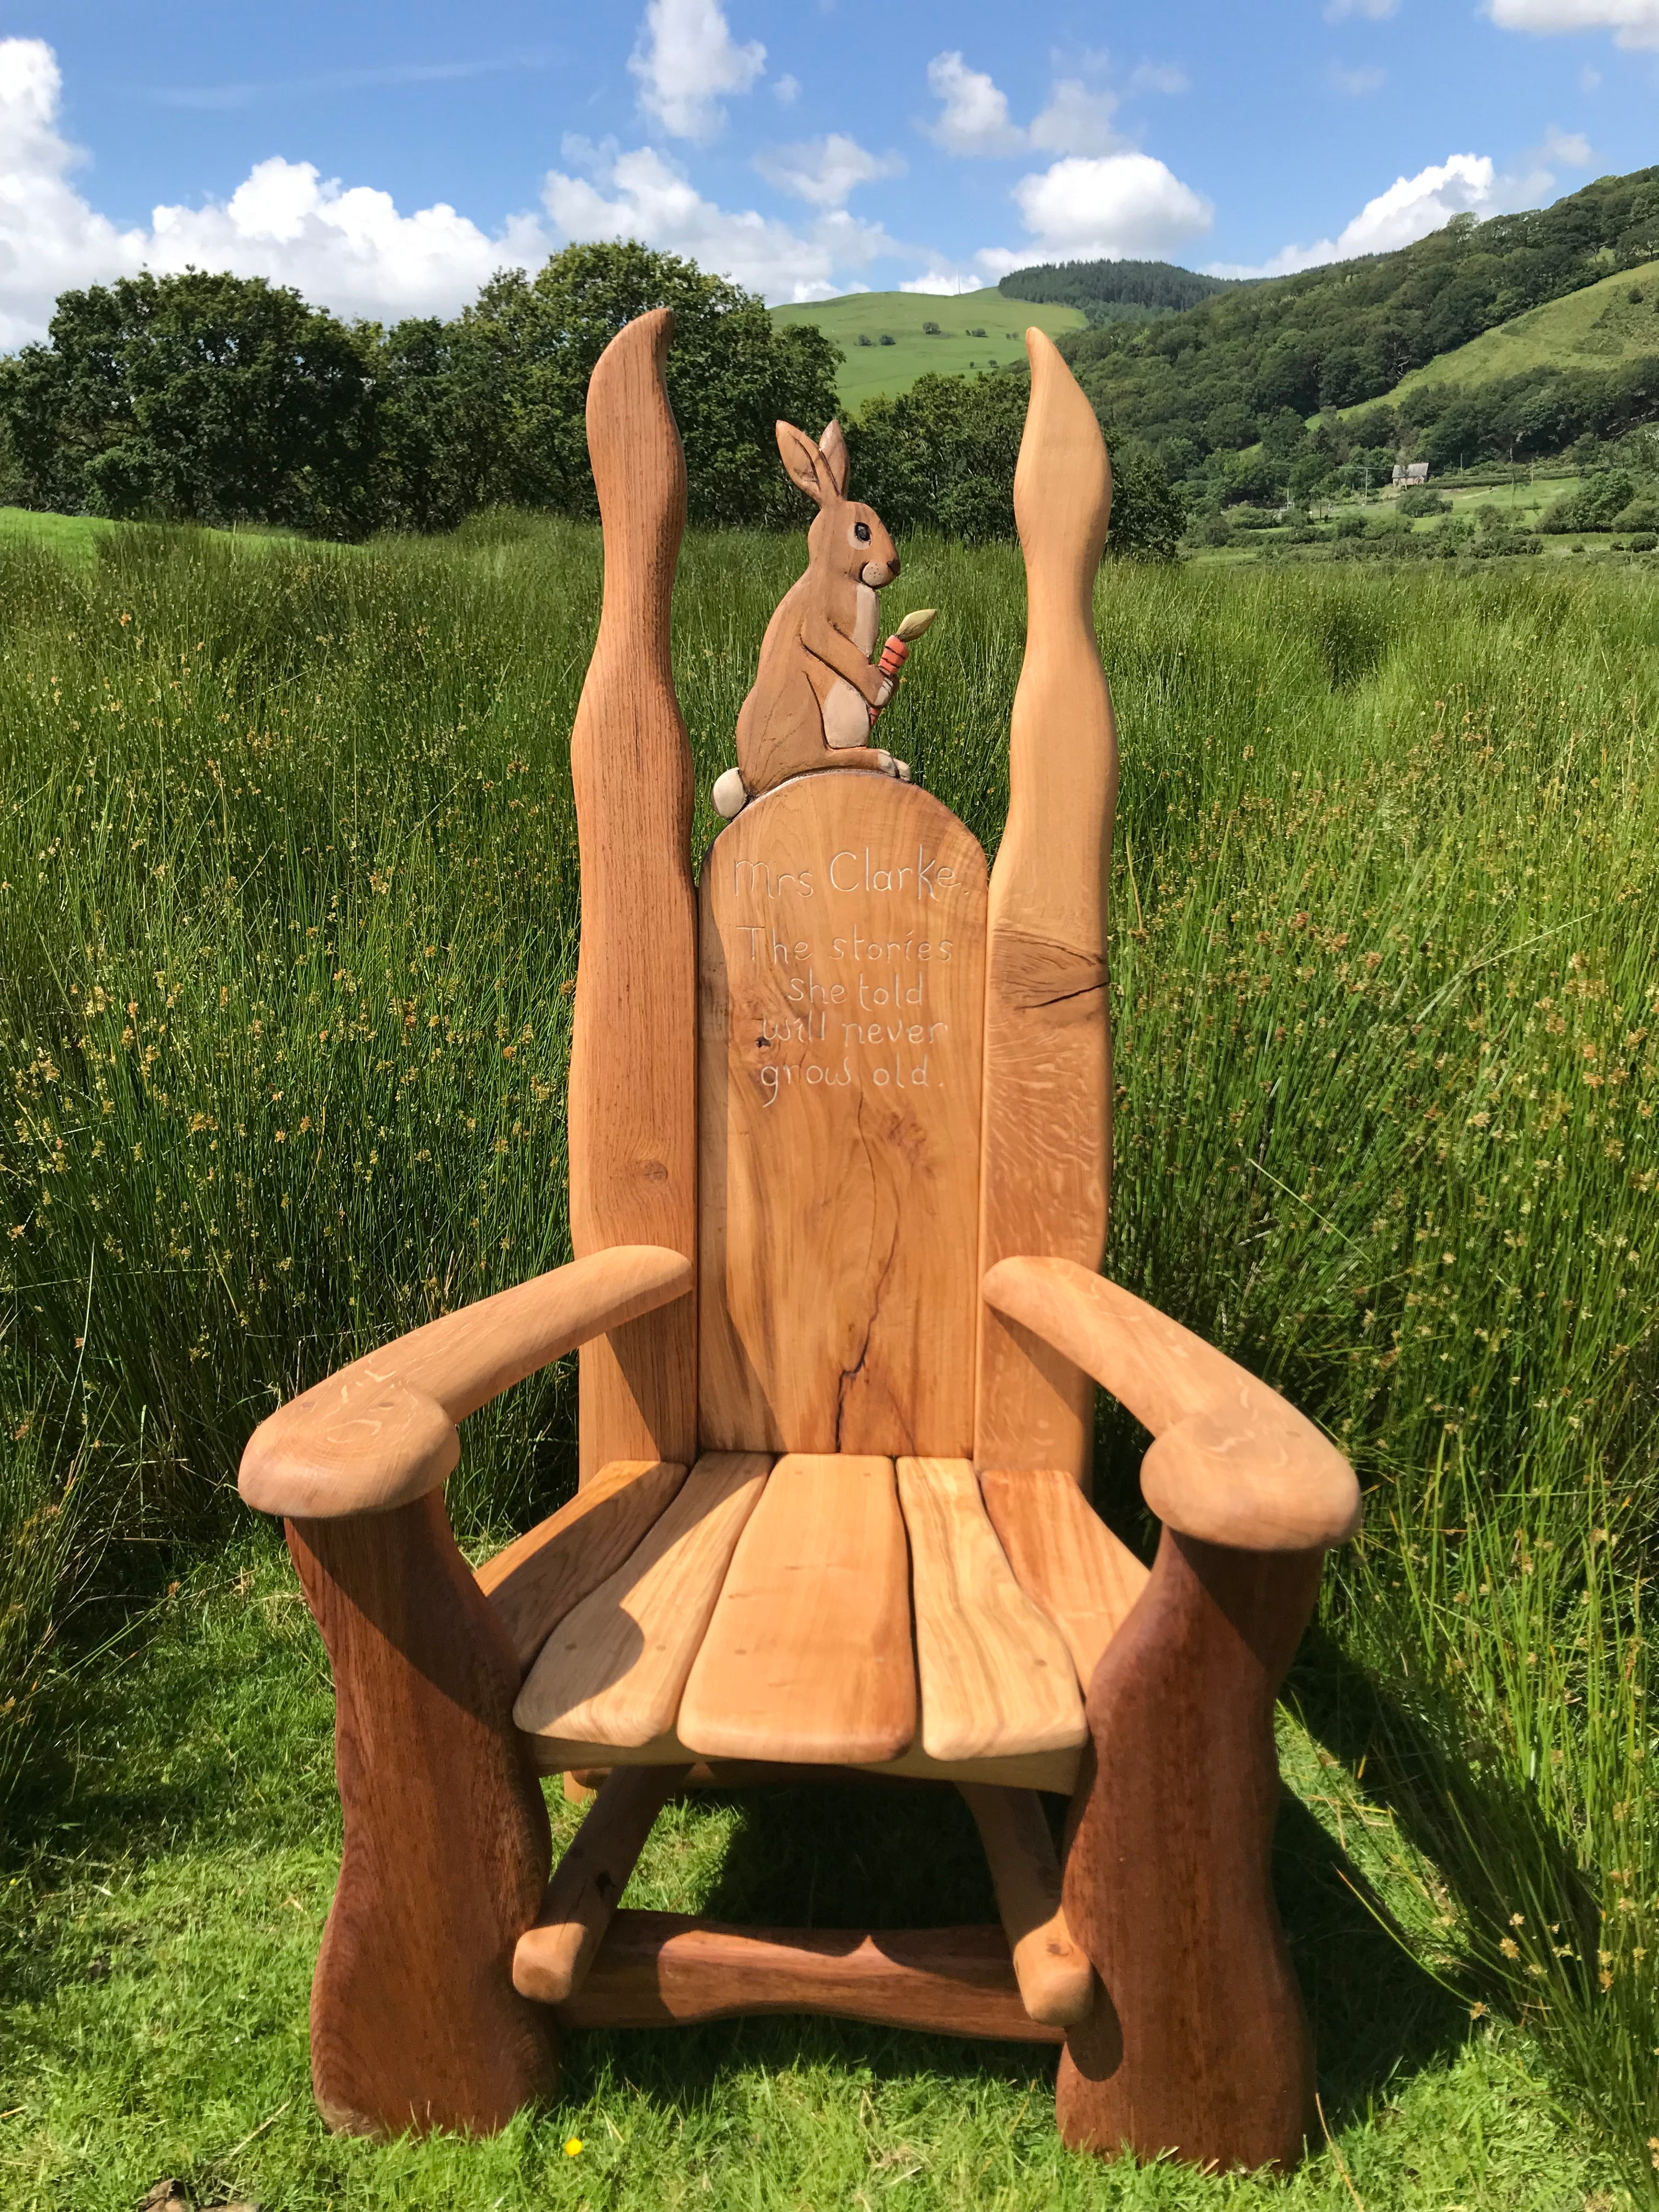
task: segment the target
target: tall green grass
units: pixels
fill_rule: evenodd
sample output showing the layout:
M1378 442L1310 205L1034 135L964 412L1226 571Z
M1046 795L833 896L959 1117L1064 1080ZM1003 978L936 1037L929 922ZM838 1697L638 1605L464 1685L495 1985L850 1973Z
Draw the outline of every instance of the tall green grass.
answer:
M1658 2199L1654 1944L1659 1866L1643 1588L1654 1566L1659 1073L1659 646L1647 586L1624 574L1156 573L1109 568L1097 601L1124 745L1112 945L1119 1096L1110 1271L1289 1390L1352 1452L1368 1492L1368 1533L1336 1565L1293 1692L1346 1803L1394 1835L1422 1900L1410 1940L1469 2004L1526 2025L1563 2100L1595 2114L1634 2188ZM276 1398L375 1340L566 1255L562 1096L578 915L567 738L597 617L599 543L584 527L507 520L436 544L244 552L193 533L117 532L79 571L27 544L0 546L0 1063L5 1069L0 1425L0 1770L52 1726L53 1674L109 1634L108 1590L157 1590L235 1524L232 1477L241 1441ZM907 544L902 601L944 608L884 724L884 739L992 846L1006 806L1006 730L1024 631L1018 555ZM720 768L766 616L799 563L789 544L732 535L689 544L676 599L676 669L703 793ZM560 1369L475 1422L451 1507L475 1543L544 1510L571 1481L574 1392ZM1105 1421L1100 1494L1108 1515L1139 1537L1135 1437Z

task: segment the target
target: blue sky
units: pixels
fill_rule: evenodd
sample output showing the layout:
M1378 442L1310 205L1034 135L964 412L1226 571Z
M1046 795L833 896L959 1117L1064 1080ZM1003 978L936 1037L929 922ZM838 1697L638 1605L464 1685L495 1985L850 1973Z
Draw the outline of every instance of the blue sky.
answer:
M150 0L141 9L97 0L0 1L0 346L39 335L58 290L137 267L226 266L289 283L349 315L453 312L503 262L531 265L572 238L634 234L723 270L776 301L896 286L954 289L1035 258L1141 253L1225 270L1271 270L1400 244L1469 209L1480 215L1545 203L1591 178L1659 160L1659 0L1281 0L1246 9L1208 0L1082 7L1055 0L894 0L877 9L842 0L480 1L475 7L286 0L277 8Z

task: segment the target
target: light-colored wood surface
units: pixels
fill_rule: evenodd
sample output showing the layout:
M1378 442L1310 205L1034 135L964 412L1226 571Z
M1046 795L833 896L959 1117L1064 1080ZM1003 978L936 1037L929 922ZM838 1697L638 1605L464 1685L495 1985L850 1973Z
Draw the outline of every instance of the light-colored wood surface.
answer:
M804 777L750 805L709 849L702 882L701 1427L705 1446L824 1453L967 1452L972 1419L985 868L978 843L935 799L880 777L851 775Z
M918 1741L890 1761L863 1762L837 1770L849 1778L864 1777L876 1781L945 1785L975 1783L997 1787L1032 1790L1070 1797L1079 1779L1082 1747L1077 1744L1054 1751L958 1761L940 1761L930 1758ZM615 1767L648 1765L682 1765L694 1756L673 1729L641 1746L624 1747L545 1735L526 1735L523 1740L527 1758L538 1773L550 1774L574 1770L584 1774ZM811 1766L799 1768L800 1779L824 1776L834 1770ZM764 1767L774 1782L782 1779L782 1767L765 1761ZM715 1762L716 1771L724 1771L728 1762ZM752 1762L741 1765L757 1771Z
M1087 2015L1093 2002L1093 1970L1087 1957L1072 1940L1062 1908L1060 1867L1044 1810L1036 1792L966 1785L962 1789L984 1844L1004 1930L1008 1941L1023 2002L1033 2020L1059 2027L1074 2026Z
M582 1343L676 1300L685 1301L693 1274L690 1261L673 1250L635 1244L597 1253L419 1328L316 1384L260 1423L244 1451L238 1480L241 1496L255 1510L309 1519L393 1510L441 1486L459 1461L458 1423L507 1389Z
M569 1206L573 1246L579 1255L625 1243L652 1243L693 1257L696 1250L696 910L690 860L692 777L689 744L672 683L669 635L672 584L685 512L685 463L661 375L672 316L659 309L630 322L605 349L589 384L586 434L604 532L605 586L599 633L571 736L572 775L580 838L581 935L568 1092ZM612 1460L654 1457L689 1464L697 1451L696 1312L690 1304L634 1323L583 1351L580 1387L580 1462L584 1481Z
M906 1457L897 1464L899 1492L910 1544L922 1748L936 1761L957 1762L1064 1750L1080 1746L1086 1734L1081 1700L1067 1650L1057 1629L1020 1589L988 1521L972 1467L966 1460Z
M944 2033L1036 2043L1056 2043L1062 2031L1030 2020L1021 2000L1003 1931L994 1926L872 1931L735 1927L679 1915L619 1911L580 1992L556 2012L560 2024L575 2027L669 2026L756 2013L819 2013Z
M779 1460L738 1543L681 1703L677 1734L688 1748L702 1756L830 1764L885 1761L908 1747L916 1731L917 1695L911 1644L908 1553L891 1462L883 1457L791 1455Z
M689 1669L700 1644L739 1534L762 1492L770 1461L766 1455L712 1455L699 1459L672 1502L623 1565L564 1618L545 1643L514 1705L514 1723L524 1732L597 1747L644 1747L671 1734ZM560 1763L571 1766L605 1762L603 1750L598 1760L569 1756Z
M818 442L788 423L778 422L775 434L787 475L820 509L808 532L809 568L775 609L763 641L756 681L740 708L736 733L738 769L750 799L798 775L835 768L885 769L890 756L868 744L872 709L884 706L893 685L872 663L879 619L878 591L898 574L900 562L890 537L872 508L847 497L848 451L837 423L831 422Z
M681 1486L687 1470L682 1464L652 1461L613 1462L603 1468L568 1504L477 1569L477 1580L513 1643L522 1672L527 1671L549 1633L560 1620L623 1563Z
M1115 724L1093 625L1093 586L1111 507L1111 473L1096 415L1052 342L1034 327L1026 333L1032 386L1015 481L1015 510L1027 574L1027 644L1012 717L1009 812L990 885L980 1267L1013 1254L1054 1254L1096 1267L1104 1249L1110 1162L1110 1042L1106 987L1107 897L1117 770ZM981 1309L974 1458L977 1465L1066 1468L1086 1481L1093 1397L1086 1380L998 1313Z
M599 1789L581 1826L551 1876L537 1922L518 1939L513 1959L513 1984L520 1995L546 2004L561 2003L580 1990L662 1806L685 1776L684 1767L616 1769Z
M1004 1260L985 1275L984 1297L1109 1389L1155 1438L1142 1462L1141 1486L1146 1505L1168 1526L1209 1542L1255 1551L1284 1552L1334 1547L1355 1534L1363 1518L1358 1482L1348 1462L1316 1427L1273 1390L1186 1328L1106 1279L1064 1261L1022 1257Z
M1103 1522L1069 1473L1064 1470L980 1471L979 1482L990 1521L1021 1588L1062 1633L1085 1693L1101 1656L1145 1589L1150 1571Z

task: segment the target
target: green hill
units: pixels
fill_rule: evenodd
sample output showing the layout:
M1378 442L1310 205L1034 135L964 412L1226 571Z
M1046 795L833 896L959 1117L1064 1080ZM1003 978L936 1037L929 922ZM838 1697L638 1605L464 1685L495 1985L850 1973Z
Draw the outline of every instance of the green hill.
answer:
M1081 307L1092 327L1116 321L1143 321L1191 307L1242 281L1208 276L1164 262L1127 259L1097 259L1033 265L1006 274L998 288L1006 297L1027 302L1066 304Z
M1032 323L1053 335L1085 330L1087 319L1080 307L1014 301L991 288L945 297L896 292L870 292L771 309L777 324L813 324L847 356L836 380L842 410L854 415L874 397L898 397L928 371L953 375L1024 362L1023 332Z
M1388 404L1397 408L1431 385L1478 386L1538 371L1569 368L1595 371L1639 357L1659 356L1659 276L1645 273L1635 282L1628 270L1604 278L1490 329L1408 374L1386 396Z
M1646 301L1619 301L1619 284L1659 253L1659 167L1602 179L1545 209L1476 222L1468 216L1400 251L1231 288L1186 310L1141 324L1116 323L1080 333L1063 345L1105 422L1160 448L1175 475L1188 476L1212 453L1236 454L1293 422L1382 402L1394 410L1477 345L1480 376L1507 380L1511 357L1521 373L1587 375L1595 388L1506 427L1529 451L1556 451L1589 423L1598 431L1652 410L1644 393L1611 387L1633 362L1659 350L1644 335L1654 319ZM1521 329L1518 345L1498 336L1501 326ZM1601 298L1573 308L1572 296L1593 291Z

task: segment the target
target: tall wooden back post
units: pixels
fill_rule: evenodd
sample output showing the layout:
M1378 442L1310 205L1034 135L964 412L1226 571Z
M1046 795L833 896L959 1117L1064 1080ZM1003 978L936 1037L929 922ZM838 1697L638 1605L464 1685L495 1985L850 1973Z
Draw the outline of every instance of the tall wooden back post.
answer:
M571 737L572 769L580 854L581 935L568 1094L569 1197L573 1247L577 1257L620 1245L659 1245L695 1260L696 1249L696 919L690 851L692 786L689 742L672 682L670 648L671 594L687 502L684 454L662 378L672 314L659 309L637 319L607 348L594 372L586 403L589 446L605 538L604 596L599 634ZM584 1346L580 1356L580 1468L584 1484L610 1462L657 1459L689 1464L697 1442L696 1301L684 1298Z

